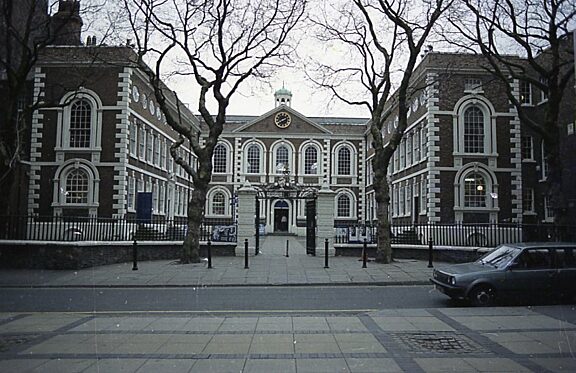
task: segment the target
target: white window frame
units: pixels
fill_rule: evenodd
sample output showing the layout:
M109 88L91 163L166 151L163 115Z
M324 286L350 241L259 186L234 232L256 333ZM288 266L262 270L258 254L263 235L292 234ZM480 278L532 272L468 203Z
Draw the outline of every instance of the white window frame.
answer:
M206 207L207 216L217 218L231 218L231 207L232 195L228 189L220 186L216 186L209 190L206 201L207 206ZM224 196L224 214L216 214L214 210L214 203L213 205L215 195L221 192Z
M519 100L522 106L532 106L533 104L533 99L532 84L529 82L524 80L520 80L519 83ZM526 93L527 97L523 95ZM527 87L527 92L526 90Z
M309 141L302 144L300 148L299 155L300 162L299 163L299 174L305 176L318 176L322 174L322 161L321 163L322 155L322 149L321 145L316 142ZM306 152L308 148L314 148L316 151L316 173L306 173Z
M146 131L146 153L145 158L148 164L153 164L154 144L154 134L152 129L148 128Z
M426 159L427 157L427 128L423 126L420 130L421 131L420 138L421 145L420 148L420 153L421 155L420 160L422 161Z
M463 147L462 149L464 153L469 154L486 154L486 123L485 114L481 108L475 105L471 105L464 110L462 127L463 131L462 133L463 139ZM476 144L472 144L474 149L466 149L467 124L466 119L468 115L467 113L472 110L477 111L482 118L476 118L476 116L472 116L476 119L481 119L480 123L473 122L468 125L481 127L482 131L480 135L473 133L467 135L478 139L481 140L481 146L477 146Z
M550 205L549 197L548 195L544 195L543 201L544 215L544 222L553 222L554 220L554 216L553 211Z
M218 142L214 149L212 163L213 161L213 173L216 174L225 174L229 173L229 169L230 165L229 159L231 155L230 150L229 152L229 147L226 143L222 142ZM217 149L219 149L220 148L224 148L223 170L217 170L216 168L216 164Z
M96 93L87 89L82 88L78 91L69 92L63 96L59 103L62 107L58 113L58 125L55 151L66 150L78 151L79 149L93 151L101 151L101 137L102 115L102 102ZM79 100L85 100L89 105L91 109L90 118L90 136L89 147L78 148L80 147L70 147L70 125L72 104Z
M135 157L137 157L138 145L138 127L135 121L130 121L129 128L129 150L130 156Z
M99 186L100 180L97 168L89 161L82 159L70 159L57 168L53 181L53 200L52 205L55 214L60 215L63 208L88 208L90 216L96 214L99 203ZM67 179L69 173L80 168L87 176L88 186L86 203L69 203L66 201Z
M270 151L271 156L269 166L269 173L272 175L282 175L282 173L277 170L277 154L280 147L284 146L288 151L288 165L284 165L290 170L291 175L296 173L294 168L295 162L295 150L293 144L290 142L285 140L281 140L272 144Z
M138 157L141 161L145 161L146 153L146 144L147 132L144 124L139 124L138 127L138 142L137 146L138 152Z
M165 214L166 210L166 197L165 192L166 194L166 189L165 182L160 180L159 185L159 202L158 213L161 214Z
M332 160L333 168L332 172L334 176L347 177L353 177L357 176L357 165L356 167L357 159L357 155L355 146L351 143L346 141L341 141L334 146L332 156ZM350 155L350 174L339 174L339 155L340 149L345 147L349 149Z
M523 214L526 214L531 215L535 213L534 192L534 188L525 188L524 190L523 188L522 200L522 204ZM526 206L528 203L530 207L526 208Z
M153 135L154 147L153 162L156 167L160 167L160 155L161 151L160 140L160 134L157 133Z
M540 166L541 170L541 181L545 181L547 180L549 164L548 163L548 159L545 152L545 143L543 139L541 142L541 162Z
M483 90L482 81L480 78L468 77L469 78L465 78L465 85L464 92L467 93L483 93Z
M167 168L167 143L166 138L162 137L160 141L160 149L161 147L160 154L160 168L166 170Z
M264 167L265 161L264 157L266 153L265 152L265 148L263 144L258 141L250 141L244 145L243 150L244 166L243 170L245 174L250 175L262 175L264 172ZM259 153L258 164L258 168L257 172L250 172L249 155L249 151L252 145L258 147Z
M494 134L496 133L496 117L491 114L494 110L490 102L481 96L467 96L460 99L456 106L457 115L454 119L454 142L455 150L454 155L459 158L465 155L482 156L496 156L497 140ZM466 152L464 140L465 120L465 115L468 109L475 107L482 111L483 121L483 152L470 153Z
M135 205L136 185L136 181L134 177L135 176L128 176L127 195L127 211L132 212L134 212L136 207Z
M356 198L353 192L347 189L344 189L337 191L335 196L334 203L335 220L345 220L356 219L356 202L357 204ZM338 215L338 205L339 199L342 195L346 195L348 198L350 204L349 209L349 216L342 216Z
M521 153L522 161L534 161L534 155L533 138L532 136L524 135L522 136L521 137ZM530 153L528 157L527 156L526 158L524 153L526 149L525 148L525 144L526 146L525 140L529 140L529 153Z

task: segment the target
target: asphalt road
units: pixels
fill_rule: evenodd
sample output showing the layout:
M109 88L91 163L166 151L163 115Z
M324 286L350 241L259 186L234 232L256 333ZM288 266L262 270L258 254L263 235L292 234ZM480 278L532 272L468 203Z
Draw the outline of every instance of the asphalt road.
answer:
M0 312L94 312L133 311L137 312L158 311L190 311L194 312L243 311L279 311L358 311L387 309L418 308L462 306L462 302L455 302L442 295L429 286L337 286L275 287L218 287L154 288L0 288Z

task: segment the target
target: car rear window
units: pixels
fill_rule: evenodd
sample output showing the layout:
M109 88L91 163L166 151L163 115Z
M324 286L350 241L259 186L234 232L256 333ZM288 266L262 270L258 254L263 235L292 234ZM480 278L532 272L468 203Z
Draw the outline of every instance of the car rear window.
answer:
M576 268L576 257L575 259L576 252L576 248L558 248L556 251L556 257L559 268Z

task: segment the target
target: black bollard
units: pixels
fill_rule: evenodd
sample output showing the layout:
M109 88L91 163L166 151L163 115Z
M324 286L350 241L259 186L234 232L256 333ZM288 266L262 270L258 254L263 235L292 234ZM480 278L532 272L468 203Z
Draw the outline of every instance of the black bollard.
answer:
M363 244L362 256L363 264L362 268L367 268L367 241L368 240L364 239Z
M212 264L211 247L211 243L210 238L208 238L207 245L207 250L208 268L210 269L212 268Z
M132 251L133 257L133 266L132 270L138 270L137 257L137 242L136 237L134 237L133 246L133 253Z
M428 250L429 258L428 268L433 268L433 240L431 239L429 239L429 243L428 241L429 246Z
M286 240L286 246L285 257L289 257L289 240Z
M249 269L248 254L248 239L245 239L244 246L245 244L245 269Z
M327 269L329 268L328 263L328 256L329 240L327 239L325 239L325 264L324 268Z

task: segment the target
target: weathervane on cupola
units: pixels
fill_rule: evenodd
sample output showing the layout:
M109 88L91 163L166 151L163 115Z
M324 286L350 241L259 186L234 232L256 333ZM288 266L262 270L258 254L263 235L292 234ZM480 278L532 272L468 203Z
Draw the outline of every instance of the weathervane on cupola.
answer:
M274 93L275 101L275 107L277 107L281 105L285 105L291 107L291 103L292 95L291 91L290 91L284 87L284 81L283 84L282 88L278 90Z

